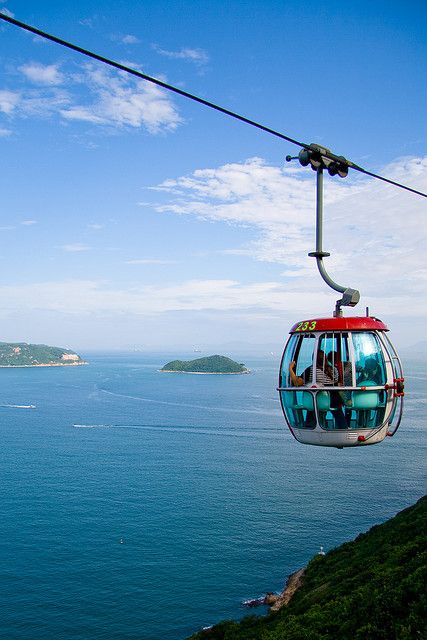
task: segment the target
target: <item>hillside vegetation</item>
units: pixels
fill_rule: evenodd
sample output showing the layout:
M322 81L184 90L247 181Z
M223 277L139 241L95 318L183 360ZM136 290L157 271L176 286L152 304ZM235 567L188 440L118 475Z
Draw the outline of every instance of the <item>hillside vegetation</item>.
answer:
M227 357L219 355L214 355L207 357L199 358L194 360L188 361L175 360L168 363L162 367L161 371L168 372L166 371L193 373L247 373L248 371L243 363L238 363Z
M76 354L70 350L39 344L17 343L10 343L2 342L0 345L0 367L46 366L73 365L84 364L84 361Z
M427 638L426 612L427 556L427 495L413 506L401 512L392 519L323 556L317 556L308 564L302 584L286 607L262 617L248 617L239 622L227 621L191 636L192 640L411 640Z

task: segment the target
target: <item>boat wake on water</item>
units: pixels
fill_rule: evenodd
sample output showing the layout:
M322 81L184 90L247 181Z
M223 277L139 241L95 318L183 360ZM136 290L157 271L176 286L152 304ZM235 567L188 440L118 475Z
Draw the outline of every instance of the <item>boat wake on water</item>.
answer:
M36 407L37 406L32 404L28 405L10 404L0 404L0 408L6 408L25 409L35 409Z
M98 428L111 428L112 425L104 424L73 424L73 427L76 428L95 429Z
M97 392L121 398L142 402L164 405L190 408L220 412L246 414L269 415L275 415L278 413L274 410L264 410L257 408L251 409L247 409L227 407L223 407L215 405L202 405L190 403L168 401L131 395L114 392L103 388L97 388Z
M152 430L166 432L178 432L196 434L196 435L240 437L251 437L272 438L281 437L281 430L275 429L258 429L254 428L250 429L233 429L227 428L221 429L212 429L201 427L191 426L152 424L141 424L137 425L127 424L72 424L73 428L86 429L109 428L113 429Z

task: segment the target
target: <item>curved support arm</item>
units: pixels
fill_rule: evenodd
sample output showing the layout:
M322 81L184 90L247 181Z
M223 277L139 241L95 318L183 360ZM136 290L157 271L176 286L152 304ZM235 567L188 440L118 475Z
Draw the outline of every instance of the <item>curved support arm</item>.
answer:
M324 265L322 257L315 256L319 272L324 281L333 289L338 292L343 293L345 292L347 288L343 286L339 285L333 281L326 271L325 265ZM313 255L312 253L308 255Z
M337 284L328 274L323 263L323 258L331 255L323 251L322 246L323 214L323 167L319 166L317 170L316 214L316 251L307 254L312 257L315 257L320 275L329 287L338 292L343 294L343 297L337 301L335 315L341 315L341 306L354 306L360 301L360 294L357 290Z

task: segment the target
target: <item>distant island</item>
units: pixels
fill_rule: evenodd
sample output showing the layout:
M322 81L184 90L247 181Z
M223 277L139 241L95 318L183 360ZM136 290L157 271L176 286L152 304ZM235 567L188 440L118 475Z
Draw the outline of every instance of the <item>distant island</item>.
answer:
M58 366L73 366L87 364L79 355L70 350L57 347L48 346L43 344L13 343L0 342L0 368L21 367L35 367Z
M250 372L243 363L238 363L227 357L219 355L212 355L214 356L204 357L189 361L175 360L164 365L160 371L163 372L175 372L198 374L245 374Z

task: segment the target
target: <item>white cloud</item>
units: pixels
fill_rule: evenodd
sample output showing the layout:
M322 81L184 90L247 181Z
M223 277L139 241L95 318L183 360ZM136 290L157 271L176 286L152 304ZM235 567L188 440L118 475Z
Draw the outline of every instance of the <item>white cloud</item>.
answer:
M88 27L92 29L94 26L94 19L92 18L84 18L80 20L79 19L79 24L83 26Z
M249 318L265 314L276 314L280 317L289 312L306 316L308 308L315 310L318 316L331 313L331 295L323 287L310 291L298 288L291 289L287 284L276 282L258 282L245 284L232 280L190 280L181 283L161 286L153 285L127 290L111 288L104 283L87 280L67 280L69 281L47 282L0 286L2 309L5 314L36 310L59 312L70 315L88 314L149 316L171 312L194 312L203 311L219 313L239 313ZM425 298L421 300L419 305L413 305L412 292L402 296L391 295L385 302L381 300L380 313L395 318L401 315L402 304L407 305L406 315L414 318L425 316L427 308ZM368 297L367 303L371 305L374 300Z
M257 312L261 309L281 310L286 309L291 298L302 298L298 293L292 293L288 299L283 285L274 282L256 283L244 285L236 281L228 280L192 280L177 284L160 287L152 285L130 290L109 289L105 284L92 281L71 280L62 282L48 282L0 287L0 294L2 298L2 308L7 311L41 309L72 314L79 313L100 313L150 315L171 311L228 310L253 310Z
M12 133L12 131L8 129L0 127L0 137L7 137L11 135Z
M152 46L155 51L161 55L173 59L180 59L192 62L198 64L204 64L208 63L209 59L208 54L204 50L197 48L182 48L178 51L174 51L166 50L161 48L157 45L153 44Z
M228 250L249 255L258 260L282 263L285 267L283 274L288 280L287 291L305 291L312 296L318 288L328 290L315 271L315 260L307 258L307 252L315 250L315 178L311 171L295 167L291 170L268 165L258 157L242 163L228 164L218 168L197 170L192 175L165 181L154 190L170 195L169 203L155 205L156 211L189 215L204 219L254 227L259 233L259 240L249 245ZM413 295L412 306L424 306L419 297L427 297L423 258L427 250L427 226L425 222L425 199L372 179L359 179L325 179L324 249L333 255L324 261L327 271L335 281L342 285L360 289L363 295L392 300L407 311ZM427 158L401 158L379 172L426 193L427 189Z
M154 189L169 194L174 198L170 203L156 206L157 211L191 215L204 219L257 227L260 232L260 240L251 246L237 249L247 251L260 260L297 264L301 266L305 264L304 256L312 248L313 224L314 183L305 172L289 172L285 169L269 166L261 158L251 158L245 162L228 164L216 169L197 170L192 175L173 180L167 180ZM329 193L329 201L345 195L333 190ZM344 187L346 194L352 187Z
M90 247L84 244L80 243L72 243L70 244L62 245L61 247L64 251L69 252L79 252L86 251L90 249Z
M137 44L141 41L134 35L130 34L125 34L127 35L114 35L113 34L112 39L120 42L124 44Z
M20 66L19 69L31 82L44 85L56 85L64 83L64 76L59 70L58 65L53 64L49 65L43 65L35 62Z
M104 225L100 224L93 223L95 224L88 224L87 227L93 230L100 230L104 228Z
M0 90L0 111L9 116L32 117L50 117L57 113L66 121L81 121L93 124L118 128L143 128L152 134L173 131L183 122L167 92L152 84L138 80L123 72L114 72L95 65L85 65L81 73L69 75L66 89L57 86L65 80L57 65L44 65L37 63L31 63L19 67L23 74L32 84L36 83L39 87L25 88L18 92L5 89Z
M126 264L141 265L157 265L176 264L176 261L171 260L159 259L132 259L134 260L129 260L125 261Z
M128 35L123 36L122 41L125 44L135 44L139 43L139 39L135 36L130 34L126 34Z
M38 221L31 219L27 219L29 220L23 220L21 223L22 225L27 226L31 226L38 223L36 222Z
M125 73L112 73L99 67L87 66L84 80L94 95L94 101L89 104L83 105L74 104L60 111L61 115L68 120L80 120L93 123L121 127L146 128L152 135L163 131L173 131L182 121L168 95L157 86L131 78Z
M61 115L68 120L79 120L87 122L94 124L107 124L107 120L100 116L96 115L90 108L80 107L71 107L60 111Z
M67 105L69 100L67 92L58 89L55 87L43 90L17 91L4 90L0 90L0 111L10 116L17 116L26 117L30 116L41 117L46 117L51 115Z
M8 115L12 114L18 104L20 100L20 93L8 90L0 90L0 111Z
M7 16L13 18L15 17L15 14L7 8L5 7L4 6L1 10L2 13Z

